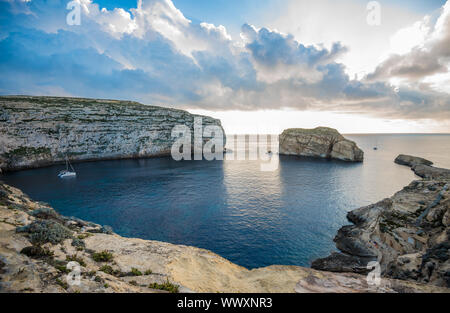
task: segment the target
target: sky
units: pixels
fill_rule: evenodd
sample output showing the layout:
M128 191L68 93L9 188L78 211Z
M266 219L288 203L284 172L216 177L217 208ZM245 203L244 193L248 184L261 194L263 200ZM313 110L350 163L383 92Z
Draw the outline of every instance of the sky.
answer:
M0 94L49 95L134 100L146 104L184 109L191 112L220 118L227 133L280 133L284 128L326 126L335 128L344 133L450 133L450 0L386 0L374 1L352 0L138 0L75 0L68 9L68 0L0 0Z

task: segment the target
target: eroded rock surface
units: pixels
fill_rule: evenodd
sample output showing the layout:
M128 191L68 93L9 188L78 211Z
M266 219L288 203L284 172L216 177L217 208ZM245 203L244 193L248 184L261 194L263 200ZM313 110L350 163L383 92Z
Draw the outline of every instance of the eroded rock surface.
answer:
M394 162L401 165L405 165L411 167L415 166L420 164L429 166L433 165L433 162L430 161L420 157L417 157L408 155L404 155L402 154L397 157Z
M447 170L429 166L429 161L425 162L419 158L409 158L404 163L423 174L424 179L415 181L390 198L368 206L360 208L349 213L347 217L353 225L341 227L335 239L336 245L341 252L333 254L326 258L313 261L312 268L340 272L361 272L369 261L378 261L381 267L382 275L386 277L432 284L438 286L450 287L450 229L449 225L450 211L450 177Z
M194 134L194 117L202 118L203 127L210 126L217 126L223 131L220 121L209 117L193 115L185 111L145 105L135 102L126 101L49 97L11 96L0 96L0 171L44 166L63 161L67 154L71 160L91 160L163 156L170 155L172 145L175 139L171 135L172 130L175 125L186 125ZM204 137L205 142L210 138Z
M388 279L383 279L379 286L368 285L365 276L354 274L338 274L294 266L273 266L252 270L248 270L229 261L207 250L161 242L121 237L111 232L110 228L73 218L68 218L60 215L46 204L32 201L18 189L0 183L0 292L88 292L92 293L167 292L236 292L259 293L263 292L282 293L307 292L449 292L449 289L403 281ZM69 284L66 277L74 274L71 261L79 264L80 284Z
M364 152L359 148L357 146L355 142L345 139L337 130L323 127L319 127L314 129L290 129L286 130L280 135L279 142L279 153L283 155L294 155L307 157L326 158L337 159L347 161L361 162L364 158Z

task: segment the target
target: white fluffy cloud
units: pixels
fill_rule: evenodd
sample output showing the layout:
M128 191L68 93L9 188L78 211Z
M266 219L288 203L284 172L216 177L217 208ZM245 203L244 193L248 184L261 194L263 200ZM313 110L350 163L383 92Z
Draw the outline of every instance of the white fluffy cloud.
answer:
M129 99L160 105L213 110L249 110L290 108L304 110L356 111L368 114L394 117L450 119L449 95L445 90L433 88L433 83L408 84L397 89L389 81L399 75L425 77L426 72L443 72L446 58L450 53L447 43L450 33L447 16L450 4L446 5L440 18L431 26L431 20L426 20L398 33L397 37L421 34L420 41L407 41L400 46L415 47L403 56L391 57L379 66L369 81L351 78L343 61L351 48L336 35L334 40L326 43L302 41L302 37L268 28L244 24L240 38L232 38L224 26L202 22L195 23L186 18L170 0L139 0L137 7L128 11L121 8L106 10L89 0L77 0L82 6L82 26L70 26L65 23L66 2L34 0L28 3L0 2L0 69L4 75L0 79L0 93L52 94ZM416 64L414 50L421 56L421 62ZM439 56L436 60L429 56Z
M377 67L374 72L368 75L369 80L382 80L394 78L399 78L409 82L417 82L436 74L448 73L450 65L450 0L443 7L437 21L433 24L428 16L416 23L411 27L402 30L393 37L393 41L398 40L409 41L409 43L404 45L405 48L400 53L392 54ZM408 45L410 49L405 49Z

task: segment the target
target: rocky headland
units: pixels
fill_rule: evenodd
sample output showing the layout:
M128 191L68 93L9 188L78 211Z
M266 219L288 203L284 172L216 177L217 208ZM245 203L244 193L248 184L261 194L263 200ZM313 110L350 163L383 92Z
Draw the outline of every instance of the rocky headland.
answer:
M401 155L394 161L399 164L408 166L423 179L414 181L392 197L371 205L354 210L347 215L349 221L353 224L341 228L335 238L336 246L340 251L332 254L328 257L316 260L311 264L314 269L337 272L368 273L367 264L371 261L379 261L382 277L400 279L446 287L450 287L450 171L446 169L434 168L432 162L421 158Z
M279 153L283 155L293 155L307 157L320 158L337 159L345 161L358 162L362 162L364 158L364 153L356 144L356 143L345 138L335 129L323 127L319 127L314 129L287 129L279 136Z
M185 111L146 105L129 101L106 100L75 98L20 96L0 96L0 171L21 169L45 166L64 161L66 156L75 161L150 157L170 155L172 145L175 139L171 135L172 130L175 125L186 125L194 135L194 117L201 117L203 127L210 125L218 126L223 130L220 120L214 119L209 117L193 115ZM204 137L205 142L210 138Z
M236 292L259 293L263 292L278 293L332 292L341 293L382 292L449 292L449 289L415 282L390 279L383 279L380 285L368 285L366 276L353 273L335 273L294 266L272 266L264 268L249 270L232 263L209 251L197 248L160 242L122 237L116 234L109 228L75 218L61 216L47 204L33 201L19 190L4 184L0 184L0 292L19 292L38 293L42 292L73 293L120 293L141 292L145 293L190 292ZM78 283L74 284L68 283L78 279Z

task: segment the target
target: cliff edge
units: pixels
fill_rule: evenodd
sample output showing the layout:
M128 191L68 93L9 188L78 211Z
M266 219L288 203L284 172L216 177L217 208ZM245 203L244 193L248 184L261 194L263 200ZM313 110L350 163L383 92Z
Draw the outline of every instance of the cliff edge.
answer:
M126 101L52 97L16 96L0 96L0 170L14 170L44 166L63 161L67 155L70 159L75 161L163 156L170 155L172 145L175 139L171 137L171 131L175 125L186 125L194 133L194 117L201 117L203 127L211 125L219 126L223 132L221 121L209 117L193 115L185 111L145 105L136 102Z

